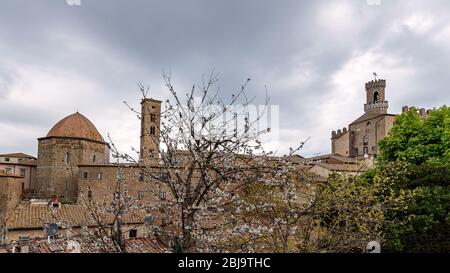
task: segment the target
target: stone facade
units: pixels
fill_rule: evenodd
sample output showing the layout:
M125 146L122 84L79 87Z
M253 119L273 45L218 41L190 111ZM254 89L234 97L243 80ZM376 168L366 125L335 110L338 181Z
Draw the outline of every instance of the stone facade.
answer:
M152 181L149 174L144 174L142 168L136 165L104 165L100 166L90 165L79 165L79 196L78 203L83 202L90 198L92 201L111 203L118 179L122 179L121 183L127 187L128 194L135 200L144 204L151 202L158 202L162 199L169 198L170 189L164 187L159 183ZM162 175L160 168L156 167L150 169L155 176Z
M22 177L17 175L0 173L0 226L1 228L1 223L5 221L8 217L8 213L14 209L21 201L22 189Z
M0 155L0 172L11 174L22 177L22 188L24 196L26 197L35 189L36 185L36 172L37 160L35 157L21 153L15 153L13 154L4 154Z
M388 114L388 102L385 95L386 87L386 80L375 80L370 82L366 83L365 87L366 95L366 102L364 105L364 114L354 121L346 128L337 131L333 131L331 140L332 146L332 153L335 153L353 158L357 158L361 159L366 157L374 159L378 154L378 142L382 139L387 136L395 121L396 115Z
M140 145L140 163L147 165L154 166L158 165L160 134L161 103L161 101L152 99L145 99L141 101L141 122Z
M108 159L105 155L109 149L105 143L83 139L51 137L49 138L43 138L39 139L38 150L38 185L37 192L39 196L48 198L53 195L60 196L63 201L72 202L76 200L78 192L78 165L83 164L104 164L108 163Z

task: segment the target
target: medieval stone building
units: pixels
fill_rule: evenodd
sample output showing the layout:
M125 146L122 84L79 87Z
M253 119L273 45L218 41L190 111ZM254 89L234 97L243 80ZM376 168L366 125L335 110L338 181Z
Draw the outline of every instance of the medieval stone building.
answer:
M361 158L368 157L375 158L378 153L378 142L386 136L393 125L396 115L388 113L388 102L386 99L386 81L381 79L369 82L365 84L366 98L366 102L364 105L364 114L351 123L345 128L333 131L331 140L332 146L332 152L341 155L352 158Z
M38 139L37 185L36 190L37 197L48 198L54 195L61 197L62 201L71 202L76 201L78 193L78 183L79 177L78 166L82 164L89 164L93 165L106 164L109 162L109 146L104 140L95 127L86 117L77 112L66 117L54 125L45 137Z

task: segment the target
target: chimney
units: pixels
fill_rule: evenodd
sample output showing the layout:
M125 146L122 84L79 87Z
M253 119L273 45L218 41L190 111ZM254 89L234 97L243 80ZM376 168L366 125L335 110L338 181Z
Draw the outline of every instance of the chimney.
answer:
M29 247L30 237L28 236L19 236L19 239L20 253L29 253Z
M16 241L12 241L11 245L12 247L12 251L11 249L12 253L16 253L17 251L17 245Z

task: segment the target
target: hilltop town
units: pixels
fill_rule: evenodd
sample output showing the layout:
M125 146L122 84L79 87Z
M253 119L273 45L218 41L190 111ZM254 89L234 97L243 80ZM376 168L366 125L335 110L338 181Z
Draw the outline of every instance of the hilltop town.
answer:
M78 111L62 119L51 128L46 136L38 138L38 149L37 157L19 152L0 155L0 214L2 226L0 244L4 245L9 252L96 252L88 246L81 250L80 245L70 239L80 233L86 232L98 223L89 218L91 208L85 204L115 202L114 196L117 192L117 185L114 181L125 181L127 196L140 204L153 204L174 198L170 188L152 182L153 176L163 177L167 175L165 166L160 164L161 100L145 98L141 102L141 131L139 161L126 164L110 161L112 144L108 143L90 120ZM287 160L296 169L316 181L326 181L329 176L337 174L349 177L361 174L373 165L379 153L378 143L387 136L398 115L388 113L386 81L379 79L365 83L366 101L363 106L364 113L346 127L331 132L331 154L307 158L297 154L291 155ZM170 221L167 217L167 212L149 214L148 210L143 209L131 215L123 215L121 232L130 252L167 252L172 247L165 237L153 237L148 225L166 226ZM420 116L425 117L431 110L419 109ZM111 218L106 224L113 225L115 220ZM405 106L401 112L408 112L409 107ZM151 174L143 170L143 166L149 170Z

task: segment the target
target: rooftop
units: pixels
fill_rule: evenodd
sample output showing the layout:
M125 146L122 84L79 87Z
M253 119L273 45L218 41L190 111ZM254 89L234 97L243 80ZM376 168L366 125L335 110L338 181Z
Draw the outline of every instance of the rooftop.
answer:
M96 128L91 121L84 116L78 112L77 112L64 118L54 125L45 138L54 137L75 138L79 138L91 140L100 142L104 142L104 140Z
M19 153L0 154L0 157L6 157L15 158L28 159L32 159L36 160L36 157L23 153L19 152Z
M52 208L47 205L37 204L32 204L29 202L22 202L8 215L7 224L8 229L40 229L46 224L63 221L73 227L80 227L84 225L91 226L95 224L87 208L81 205L65 204L60 204L60 208ZM146 216L146 214L142 211L126 214L124 218L124 223L129 224L143 223ZM112 223L112 217L105 215L107 223Z

